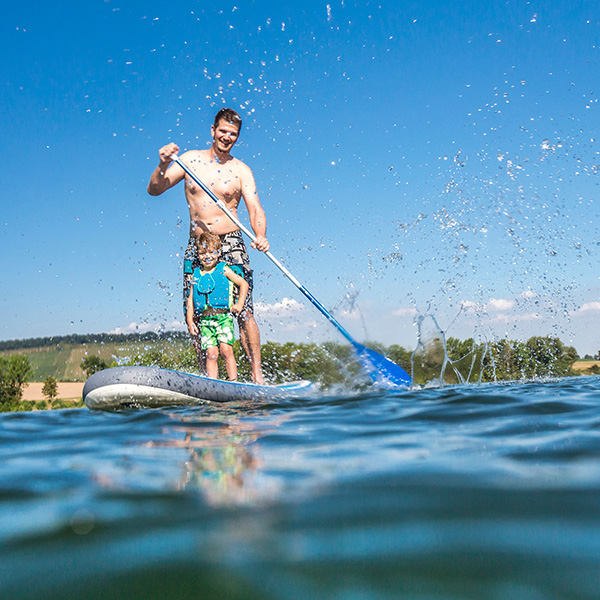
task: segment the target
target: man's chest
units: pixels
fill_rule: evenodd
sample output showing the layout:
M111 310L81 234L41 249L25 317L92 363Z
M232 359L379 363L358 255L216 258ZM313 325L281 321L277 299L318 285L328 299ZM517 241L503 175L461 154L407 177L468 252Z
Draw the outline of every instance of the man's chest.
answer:
M241 181L239 176L233 168L226 166L211 164L196 164L194 170L194 172L201 181L214 193L223 200L239 200L241 193ZM204 195L204 192L198 184L188 176L186 176L186 192L193 197Z

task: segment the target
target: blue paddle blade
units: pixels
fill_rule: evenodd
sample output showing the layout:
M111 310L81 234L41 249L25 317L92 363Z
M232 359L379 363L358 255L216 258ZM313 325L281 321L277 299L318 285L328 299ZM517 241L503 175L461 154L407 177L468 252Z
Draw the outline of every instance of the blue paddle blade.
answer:
M411 382L410 376L398 365L389 359L373 350L354 342L353 345L357 353L359 358L372 380L376 383L387 385L406 386L410 386Z

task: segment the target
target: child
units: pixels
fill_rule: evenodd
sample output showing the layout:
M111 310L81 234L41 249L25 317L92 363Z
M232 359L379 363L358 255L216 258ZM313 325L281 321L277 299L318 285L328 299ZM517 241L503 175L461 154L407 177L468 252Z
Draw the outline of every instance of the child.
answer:
M206 370L208 377L218 379L218 361L219 350L224 360L228 378L232 381L237 381L237 367L232 346L234 339L234 327L232 314L239 315L243 309L249 286L242 276L226 263L220 261L221 241L219 236L205 231L197 238L196 243L200 268L194 268L192 284L188 297L186 318L189 332L194 338L200 334L201 349L206 351ZM233 300L234 285L239 289L239 295L235 304Z

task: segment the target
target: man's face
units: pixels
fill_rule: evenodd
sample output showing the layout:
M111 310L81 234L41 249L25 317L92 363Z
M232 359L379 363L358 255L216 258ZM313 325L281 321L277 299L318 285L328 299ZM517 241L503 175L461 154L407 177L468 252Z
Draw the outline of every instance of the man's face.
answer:
M211 133L216 150L223 153L229 153L231 149L238 139L239 134L239 130L238 126L223 119L221 119L215 128L214 124L211 128Z

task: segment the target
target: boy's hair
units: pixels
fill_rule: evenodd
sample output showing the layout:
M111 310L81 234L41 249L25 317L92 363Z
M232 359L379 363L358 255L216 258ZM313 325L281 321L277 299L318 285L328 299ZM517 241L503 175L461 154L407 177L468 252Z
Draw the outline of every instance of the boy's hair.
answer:
M222 246L220 236L208 231L204 231L196 240L196 246L198 251L203 248L211 248L215 250L220 251Z
M241 130L242 122L242 118L235 110L228 108L223 108L219 110L215 116L214 123L215 129L218 125L220 120L224 120L232 124L237 125L238 129L238 134Z

